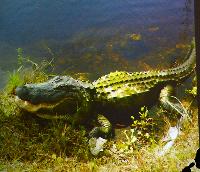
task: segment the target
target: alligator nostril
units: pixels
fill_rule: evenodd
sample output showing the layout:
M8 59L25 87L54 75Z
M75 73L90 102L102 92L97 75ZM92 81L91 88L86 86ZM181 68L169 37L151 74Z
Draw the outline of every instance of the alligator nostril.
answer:
M17 87L15 90L16 95L19 96L20 92L22 88L23 87Z
M17 87L15 91L17 93L15 94L19 96L21 93L23 89L24 88L20 86L18 87Z

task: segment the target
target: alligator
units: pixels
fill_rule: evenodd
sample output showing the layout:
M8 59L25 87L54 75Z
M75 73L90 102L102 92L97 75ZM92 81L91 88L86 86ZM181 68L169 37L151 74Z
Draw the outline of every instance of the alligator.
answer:
M31 113L36 114L41 117L52 119L56 117L63 117L70 116L74 125L94 123L96 121L94 128L90 132L90 137L97 137L101 136L105 138L109 137L114 124L120 123L120 121L130 121L130 116L135 109L139 109L141 106L154 104L158 99L163 108L164 108L168 111L173 112L182 113L182 108L179 102L174 102L172 98L174 94L173 88L179 83L182 82L189 77L195 68L196 62L195 46L193 42L186 56L186 60L181 64L176 67L173 67L168 69L137 72L115 71L103 76L91 83L77 80L69 76L56 76L46 82L36 84L32 83L26 84L22 86L18 86L15 91L16 95L16 101L20 108Z

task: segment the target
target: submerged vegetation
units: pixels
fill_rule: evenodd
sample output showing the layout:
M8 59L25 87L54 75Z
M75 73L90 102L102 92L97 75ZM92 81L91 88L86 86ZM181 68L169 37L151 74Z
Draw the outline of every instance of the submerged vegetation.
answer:
M183 102L185 106L190 106L191 113L190 120L186 120L183 124L182 131L180 136L171 149L165 156L158 156L158 150L163 146L164 141L156 139L158 131L159 120L164 119L165 126L169 125L168 119L164 117L158 119L154 119L150 116L149 111L146 107L142 107L139 113L141 119L135 119L132 117L133 122L129 129L120 130L120 137L110 140L106 143L104 151L95 157L90 153L88 143L87 132L84 127L74 128L64 120L57 120L53 121L40 118L22 111L16 106L13 95L15 91L16 86L26 83L33 83L46 81L49 76L46 68L53 67L52 62L43 61L40 65L30 60L30 58L24 57L22 49L18 49L18 60L19 68L15 72L11 73L6 88L0 94L0 171L76 171L139 171L180 171L191 162L195 155L198 145L197 108L196 110L195 102L191 105L192 96ZM193 88L189 93L193 94Z

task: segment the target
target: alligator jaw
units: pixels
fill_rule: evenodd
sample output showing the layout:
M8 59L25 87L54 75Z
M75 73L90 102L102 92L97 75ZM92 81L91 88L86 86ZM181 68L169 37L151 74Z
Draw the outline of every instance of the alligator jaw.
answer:
M45 109L49 109L49 110L54 108L63 101L63 100L60 102L53 104L42 103L38 104L33 104L28 101L23 100L21 99L17 96L15 96L15 101L17 105L21 108L33 113L38 111L39 110L44 108Z

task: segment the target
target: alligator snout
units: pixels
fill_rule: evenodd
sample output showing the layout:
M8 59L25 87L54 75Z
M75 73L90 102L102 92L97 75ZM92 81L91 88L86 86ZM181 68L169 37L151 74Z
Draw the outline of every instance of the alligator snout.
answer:
M28 89L24 86L21 86L17 87L15 91L16 95L17 96L21 99L24 100L28 100L29 98L29 93Z
M60 90L54 89L50 87L46 86L40 86L40 84L37 88L37 85L32 84L28 84L26 85L17 87L15 91L16 92L16 96L20 99L24 101L28 101L28 102L33 104L48 103L54 103L62 100L66 95L66 91L64 90Z

